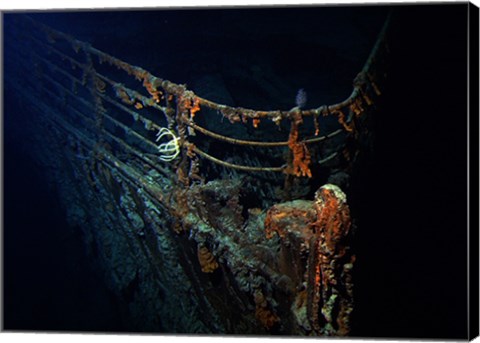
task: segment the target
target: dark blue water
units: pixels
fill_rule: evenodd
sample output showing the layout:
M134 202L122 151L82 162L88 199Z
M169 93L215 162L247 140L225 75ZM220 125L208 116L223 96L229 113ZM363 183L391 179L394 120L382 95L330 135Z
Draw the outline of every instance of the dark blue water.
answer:
M56 331L122 331L123 327L119 317L114 298L103 283L101 273L95 269L87 257L78 228L69 227L65 215L54 188L48 187L44 173L49 171L44 170L17 146L23 138L20 131L13 132L8 130L10 122L17 120L13 116L25 118L25 114L21 112L19 103L12 101L13 97L6 93L5 101L4 164L3 227L4 257L3 284L4 314L4 329L26 331L34 330L39 331L51 330Z

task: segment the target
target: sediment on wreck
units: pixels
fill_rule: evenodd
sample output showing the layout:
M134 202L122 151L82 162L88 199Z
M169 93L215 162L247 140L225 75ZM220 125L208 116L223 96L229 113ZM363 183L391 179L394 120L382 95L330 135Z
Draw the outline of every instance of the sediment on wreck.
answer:
M28 132L30 154L47 170L50 182L55 184L71 225L81 230L89 255L103 270L106 283L120 304L123 319L130 330L159 332L309 335L342 336L349 334L353 299L352 270L355 258L351 248L352 220L346 195L348 178L360 153L370 145L370 117L381 94L386 34L386 24L364 66L354 81L352 93L344 101L311 109L270 110L266 111L228 106L200 97L185 86L161 78L97 49L92 46L22 15L17 17L10 33L15 39L25 41L26 49L10 46L6 58L10 82L6 85L17 94L29 116L21 130ZM278 141L256 139L257 135L230 136L207 127L208 121L246 128L244 132L287 128Z

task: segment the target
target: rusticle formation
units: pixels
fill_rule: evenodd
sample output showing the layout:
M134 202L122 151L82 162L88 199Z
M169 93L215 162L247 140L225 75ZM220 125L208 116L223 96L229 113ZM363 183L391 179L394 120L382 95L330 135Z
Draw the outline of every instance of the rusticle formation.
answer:
M331 335L347 335L350 330L350 315L353 309L353 286L351 273L355 256L350 253L351 222L350 213L346 200L346 196L337 185L328 184L323 186L316 192L314 201L294 201L273 206L267 213L265 225L267 239L274 237L274 233L278 234L282 244L279 256L279 270L290 278L294 284L295 292L291 307L297 330L306 334Z
M8 46L5 71L9 73L9 84L28 116L15 129L29 137L20 143L45 170L50 183L57 189L70 225L81 233L88 254L104 275L105 283L116 300L126 327L131 331L164 331L186 333L273 334L342 336L350 334L353 300L352 270L355 258L352 252L352 220L347 202L348 180L361 153L370 147L372 132L370 119L379 98L384 73L382 61L386 58L386 23L363 67L354 81L352 93L341 102L307 109L306 91L301 90L291 101L298 106L275 110L256 110L217 103L202 97L182 85L161 78L22 14L9 27L8 40L26 44ZM309 92L308 104L316 102Z

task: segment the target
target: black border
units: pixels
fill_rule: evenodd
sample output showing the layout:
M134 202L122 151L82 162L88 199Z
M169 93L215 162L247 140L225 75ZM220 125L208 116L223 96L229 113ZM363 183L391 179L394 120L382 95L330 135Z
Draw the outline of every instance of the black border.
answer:
M469 7L469 94L469 127L470 143L470 195L469 204L470 208L469 243L470 260L469 269L469 339L472 339L479 335L479 232L479 153L479 66L479 8L470 2Z

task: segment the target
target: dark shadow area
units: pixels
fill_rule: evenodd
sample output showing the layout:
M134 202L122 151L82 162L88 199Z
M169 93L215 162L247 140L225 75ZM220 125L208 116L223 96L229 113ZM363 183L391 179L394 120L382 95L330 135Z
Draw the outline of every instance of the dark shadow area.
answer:
M23 118L28 118L28 114L21 113L21 105L6 93L4 106L6 127L4 134L3 161L4 165L3 224L3 297L4 301L3 316L3 326L4 330L28 331L122 331L123 327L118 314L113 296L106 288L99 273L87 258L78 228L69 227L54 188L48 186L43 173L48 172L29 158L17 145L29 137L22 137L21 131L9 130L11 122Z
M466 47L467 27L466 23L467 5L452 6L407 6L396 8L390 38L390 70L382 104L382 110L375 116L376 136L374 155L370 163L360 167L357 184L361 197L352 204L359 222L357 237L357 257L355 281L355 297L354 336L467 339L467 241L466 218L467 114L466 110L467 88Z

